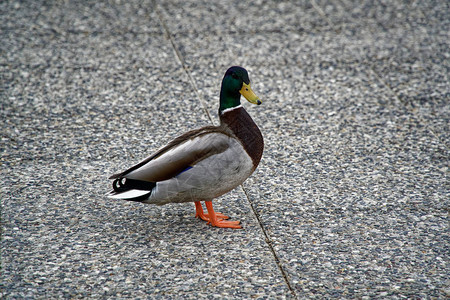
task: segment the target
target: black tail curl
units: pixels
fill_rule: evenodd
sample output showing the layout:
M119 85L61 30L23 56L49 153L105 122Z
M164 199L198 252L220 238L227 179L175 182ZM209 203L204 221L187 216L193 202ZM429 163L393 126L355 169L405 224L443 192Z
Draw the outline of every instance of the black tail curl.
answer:
M113 188L116 193L124 192L132 189L143 190L151 191L156 185L156 183L154 182L150 182L132 179L121 177L122 178L118 178L113 181Z

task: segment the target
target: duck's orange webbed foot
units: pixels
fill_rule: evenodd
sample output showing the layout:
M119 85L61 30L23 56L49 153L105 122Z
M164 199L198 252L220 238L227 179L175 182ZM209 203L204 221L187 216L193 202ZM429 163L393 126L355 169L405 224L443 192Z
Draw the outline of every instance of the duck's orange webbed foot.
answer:
M205 214L204 212L201 204L200 201L196 201L195 204L196 209L196 213L195 217L198 218L199 218L210 223L209 216L209 214ZM222 219L229 219L229 217L221 213L217 212L215 212L217 218Z
M208 212L208 216L206 221L212 226L224 228L241 229L242 227L238 224L241 222L237 221L227 221L223 218L219 216L225 216L215 212L213 208L212 203L211 201L205 201L205 204L207 208ZM198 208L198 204L199 205L201 209L201 205L200 202L196 203L196 208ZM204 220L201 216L198 216ZM205 217L205 214L202 215Z

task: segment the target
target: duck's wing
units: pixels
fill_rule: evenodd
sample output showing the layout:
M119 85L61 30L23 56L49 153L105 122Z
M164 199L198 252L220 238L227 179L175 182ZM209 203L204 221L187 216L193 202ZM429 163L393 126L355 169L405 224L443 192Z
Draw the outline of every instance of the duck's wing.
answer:
M125 178L150 182L157 182L169 179L192 167L198 162L212 155L218 154L225 151L230 145L230 136L216 127L211 126L202 128L197 130L191 131L175 139L166 146L144 160L124 172L111 176L110 179L121 178Z

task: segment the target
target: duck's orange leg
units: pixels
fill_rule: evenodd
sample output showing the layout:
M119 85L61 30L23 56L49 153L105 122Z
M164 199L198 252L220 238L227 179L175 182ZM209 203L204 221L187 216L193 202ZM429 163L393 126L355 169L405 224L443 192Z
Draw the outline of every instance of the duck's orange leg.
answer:
M237 221L227 221L217 216L219 215L214 211L211 201L204 201L208 211L209 221L209 222L212 226L225 228L229 228L238 229L243 228L238 224L241 222Z
M203 220L209 222L209 215L204 213L202 206L200 202L201 201L196 201L195 204L196 209L196 213L195 217ZM229 219L229 217L223 214L216 212L216 217L222 219Z

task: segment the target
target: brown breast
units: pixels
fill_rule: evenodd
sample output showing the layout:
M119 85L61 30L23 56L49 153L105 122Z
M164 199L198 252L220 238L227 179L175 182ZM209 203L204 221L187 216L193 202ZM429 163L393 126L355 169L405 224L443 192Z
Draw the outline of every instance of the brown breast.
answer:
M263 137L258 127L254 122L250 116L243 107L240 107L235 109L227 111L220 115L221 126L225 126L229 128L233 133L241 142L244 148L248 154L252 159L254 168L255 170L258 165L262 156L264 145Z

